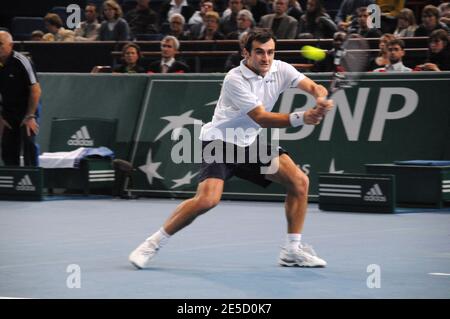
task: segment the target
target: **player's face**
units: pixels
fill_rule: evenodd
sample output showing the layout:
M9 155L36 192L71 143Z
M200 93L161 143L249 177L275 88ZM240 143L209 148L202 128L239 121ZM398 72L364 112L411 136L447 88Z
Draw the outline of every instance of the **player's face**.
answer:
M252 46L252 50L250 53L246 50L244 50L244 55L246 59L246 65L256 73L264 76L269 71L272 64L274 58L275 48L275 43L273 39L271 39L265 43L261 43L253 40Z

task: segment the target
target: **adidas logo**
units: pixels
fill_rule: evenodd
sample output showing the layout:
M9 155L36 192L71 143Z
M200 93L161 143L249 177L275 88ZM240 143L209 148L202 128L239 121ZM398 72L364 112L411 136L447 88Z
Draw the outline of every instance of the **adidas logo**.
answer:
M366 194L363 198L365 201L369 201L386 202L387 200L383 193L382 192L380 187L378 184L374 184L372 187Z
M67 145L74 146L93 146L94 144L94 140L92 140L90 136L86 126L82 126L76 133L72 135L70 139L67 141Z
M28 174L26 174L18 183L16 187L16 190L21 191L35 191L36 189L36 188L32 183L30 178Z

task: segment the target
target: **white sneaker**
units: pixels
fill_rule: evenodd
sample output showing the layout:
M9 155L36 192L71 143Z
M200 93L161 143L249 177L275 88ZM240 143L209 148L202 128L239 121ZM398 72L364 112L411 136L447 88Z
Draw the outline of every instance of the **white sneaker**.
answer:
M155 242L151 240L146 240L133 251L129 256L129 260L136 268L141 269L148 268L151 260L156 254L159 250L159 246Z
M312 246L305 244L300 244L298 248L294 251L290 251L283 247L280 253L279 260L279 265L290 267L294 266L303 267L324 267L327 265L326 261L318 257Z

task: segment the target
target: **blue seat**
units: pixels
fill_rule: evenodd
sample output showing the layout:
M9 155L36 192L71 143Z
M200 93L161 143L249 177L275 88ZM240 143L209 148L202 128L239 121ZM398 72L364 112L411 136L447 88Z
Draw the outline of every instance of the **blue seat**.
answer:
M26 40L30 40L31 33L36 30L40 30L46 32L44 21L43 17L13 17L11 25L11 30L14 40L22 41Z

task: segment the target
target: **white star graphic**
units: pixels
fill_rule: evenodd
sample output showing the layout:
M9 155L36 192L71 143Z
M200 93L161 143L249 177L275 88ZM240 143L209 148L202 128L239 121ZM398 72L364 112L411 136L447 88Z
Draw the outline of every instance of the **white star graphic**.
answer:
M190 173L192 172L190 170L185 176L179 179L174 179L171 181L175 182L175 185L174 185L170 188L173 189L183 185L186 185L191 184L191 179L197 175L198 175L198 172L194 174Z
M161 164L161 162L157 162L153 163L152 160L151 149L149 149L145 165L139 166L139 169L144 172L147 176L147 177L149 184L153 184L153 178L156 177L154 178L164 179L157 171L158 168Z
M339 170L338 172L335 168L335 160L336 159L332 158L329 169L329 173L335 173L340 174L344 173L344 170Z
M174 139L178 139L180 133L182 128L186 125L191 124L202 124L202 121L191 117L193 110L190 110L178 116L170 116L162 117L162 119L169 121L169 123L158 135L155 139L155 141L159 140L160 138L169 132L173 130L174 130L172 137Z

